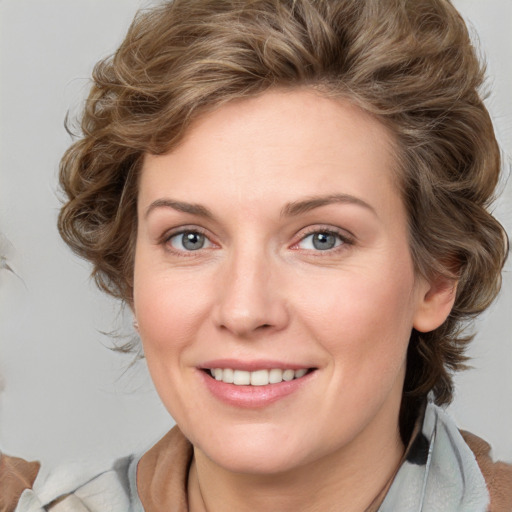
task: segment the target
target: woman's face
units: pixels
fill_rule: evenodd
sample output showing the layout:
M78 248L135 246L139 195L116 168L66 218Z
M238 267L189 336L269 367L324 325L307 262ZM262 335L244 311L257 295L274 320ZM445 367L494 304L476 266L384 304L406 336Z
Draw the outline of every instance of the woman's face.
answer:
M406 213L394 181L394 164L391 137L382 125L347 102L328 99L307 90L268 92L259 97L228 104L198 120L180 146L166 155L145 157L140 183L135 267L134 308L149 369L161 399L186 436L213 462L232 471L267 473L283 471L397 436L397 423L404 376L407 345L412 327L422 319L428 284L415 276L408 246Z

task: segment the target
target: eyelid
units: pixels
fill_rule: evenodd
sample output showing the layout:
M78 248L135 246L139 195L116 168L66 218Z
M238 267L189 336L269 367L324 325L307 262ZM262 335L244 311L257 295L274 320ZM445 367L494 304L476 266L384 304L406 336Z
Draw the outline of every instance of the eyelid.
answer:
M196 225L182 225L168 230L163 233L158 242L158 243L164 246L167 251L180 255L191 256L204 250L208 250L214 247L219 247L212 239L206 229ZM186 251L175 248L171 245L170 240L175 237L187 233L195 233L193 232L203 235L208 241L210 245L207 247L202 248L195 251Z
M159 243L165 243L171 238L177 235L187 232L197 232L209 238L205 230L197 225L181 225L176 227L165 230L159 238Z
M182 225L171 229L164 232L158 241L158 243L165 246L167 250L181 255L183 254L190 255L219 246L212 238L208 230L197 225ZM335 247L324 251L311 251L316 252L332 253L343 247L353 245L357 238L351 233L345 229L340 228L330 225L314 225L302 229L295 237L295 241L291 244L291 249L301 250L297 245L309 236L318 233L326 233L338 236L342 243ZM188 232L196 232L204 236L209 241L210 246L193 251L183 251L170 246L170 240L174 237ZM307 249L302 249L305 251L310 251Z
M297 235L297 240L292 245L291 249L301 250L297 245L308 237L317 233L325 233L334 235L340 238L342 243L335 247L324 251L313 251L318 252L331 253L342 247L349 245L353 245L357 238L351 233L344 229L343 229L328 225L313 225L315 226L310 226L300 231Z

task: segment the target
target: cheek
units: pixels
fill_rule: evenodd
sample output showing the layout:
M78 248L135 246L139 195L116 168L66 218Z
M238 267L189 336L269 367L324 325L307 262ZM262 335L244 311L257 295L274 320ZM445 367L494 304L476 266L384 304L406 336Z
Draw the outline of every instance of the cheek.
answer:
M154 354L179 351L188 341L193 331L202 320L204 316L206 295L204 287L200 285L205 280L199 280L198 276L172 273L164 269L159 269L154 265L144 265L142 260L135 265L134 299L134 308L139 326L139 330L146 354L149 360Z
M412 328L414 308L413 292L414 282L414 274L405 267L405 271L389 273L344 274L337 278L334 274L331 279L324 280L322 286L310 287L307 296L304 290L299 296L306 297L300 306L304 313L302 317L308 328L334 358L337 364L345 365L350 373L360 372L363 367L371 378L371 368L390 366L389 371L393 372L402 364ZM312 288L319 291L311 293Z
M206 294L201 294L195 278L186 279L181 276L179 280L167 271L158 271L154 265L146 266L135 267L134 306L147 365L156 389L168 411L174 417L182 417L182 411L194 405L195 396L183 388L181 379L190 372L190 358L191 340L196 339L198 326L203 326Z

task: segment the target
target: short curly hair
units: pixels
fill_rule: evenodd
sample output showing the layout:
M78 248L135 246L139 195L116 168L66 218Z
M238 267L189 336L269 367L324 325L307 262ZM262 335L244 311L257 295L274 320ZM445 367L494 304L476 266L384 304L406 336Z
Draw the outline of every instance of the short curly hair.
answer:
M400 189L408 213L410 248L417 273L427 277L441 275L459 282L452 312L441 327L429 333L412 332L403 397L416 406L432 389L438 404L448 403L453 396L452 372L464 367L464 349L472 336L463 331L468 321L488 307L499 291L503 266L508 252L508 239L502 225L488 212L500 174L500 153L489 114L480 95L485 75L462 18L448 0L175 0L138 13L118 51L111 57L98 63L93 74L94 81L81 122L82 136L66 151L60 166L60 183L67 197L59 218L59 232L75 252L93 263L93 276L101 289L130 303L132 299L138 177L144 153L161 154L174 149L195 119L231 100L255 96L271 88L312 87L329 96L348 99L386 125L394 136Z

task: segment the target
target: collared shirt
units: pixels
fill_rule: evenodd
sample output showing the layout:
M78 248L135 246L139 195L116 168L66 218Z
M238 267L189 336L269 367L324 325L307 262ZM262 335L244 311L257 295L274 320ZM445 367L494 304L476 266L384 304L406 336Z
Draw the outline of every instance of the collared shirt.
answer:
M58 469L45 478L37 476L32 489L23 490L15 512L162 512L187 512L187 479L193 452L191 444L175 426L166 436L147 452L117 460L112 466L100 471L76 466L68 466ZM395 475L366 512L487 512L504 512L512 510L512 466L501 463L495 465L491 462L490 468L500 469L500 482L506 494L498 492L497 505L490 508L490 498L486 482L474 454L453 422L442 409L429 402L424 409L408 445L403 459ZM477 444L489 447L474 435ZM487 452L482 455L490 460Z

